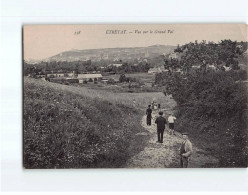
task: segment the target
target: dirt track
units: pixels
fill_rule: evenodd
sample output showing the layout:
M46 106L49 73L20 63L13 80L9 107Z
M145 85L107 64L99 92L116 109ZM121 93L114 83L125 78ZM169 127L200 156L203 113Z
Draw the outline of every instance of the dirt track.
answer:
M181 134L176 132L176 135L169 135L167 126L165 130L163 143L157 143L157 132L155 122L154 124L155 119L158 115L157 113L153 114L152 125L147 127L146 122L146 115L143 116L141 122L142 126L147 130L147 132L136 134L136 136L151 136L146 146L143 151L134 156L127 162L126 167L131 168L161 168L180 167L179 160L178 149L180 145L183 140L182 139ZM211 167L211 165L215 165L218 161L217 159L211 156L207 155L205 151L198 148L192 142L193 146L193 154L190 159L189 168ZM168 114L167 111L165 111L166 115Z

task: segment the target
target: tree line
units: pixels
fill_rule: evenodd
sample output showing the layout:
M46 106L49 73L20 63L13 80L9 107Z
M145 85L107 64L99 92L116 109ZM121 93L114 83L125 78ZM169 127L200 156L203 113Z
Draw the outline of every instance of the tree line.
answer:
M146 72L149 70L150 66L151 65L145 62L141 62L137 64L135 64L128 62L123 62L121 61L117 63L121 65L121 66L116 67L117 62L105 61L101 63L102 62L93 62L90 60L86 61L59 61L43 62L43 61L36 64L28 64L25 60L23 65L24 69L24 75L33 74L38 74L57 73L62 72L66 73L74 71L76 71L76 73L81 73L98 71L105 72L109 72L121 74L122 73Z
M215 65L216 69L223 70L223 66L230 67L233 69L239 69L239 59L247 49L247 42L240 42L228 40L222 40L217 43L213 42L209 42L203 41L199 43L196 41L193 43L191 42L181 46L178 45L174 51L180 56L180 58L172 59L165 59L165 68L169 70L176 70L180 69L186 73L194 66L199 66L201 70L206 71L207 69L207 65Z
M197 142L215 155L220 159L218 167L246 167L248 158L247 139L247 85L242 81L247 80L247 74L246 70L239 70L238 65L239 63L238 58L243 55L247 48L247 43L240 42L240 43L228 40L224 40L218 43L209 42L193 43L186 44L182 46L178 46L175 52L184 53L184 56L179 60L169 61L165 62L165 66L172 70L178 68L185 70L184 74L178 74L175 72L164 72L156 75L156 84L160 85L164 87L164 93L168 95L172 95L177 104L176 110L178 119L176 129L179 131L188 131L195 140ZM233 70L227 71L220 71L206 70L206 64L213 64L217 67L222 66L231 66ZM197 64L200 65L200 69L196 71L190 71L192 66Z

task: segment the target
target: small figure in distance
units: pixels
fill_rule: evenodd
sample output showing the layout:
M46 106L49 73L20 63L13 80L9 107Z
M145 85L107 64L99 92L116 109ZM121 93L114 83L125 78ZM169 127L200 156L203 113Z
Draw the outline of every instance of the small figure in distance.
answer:
M147 119L147 125L150 126L151 126L151 124L152 112L151 105L148 105L148 107L146 111Z
M189 134L187 132L183 132L185 133L182 133L183 139L183 143L182 141L181 145L179 149L180 155L180 164L182 168L187 168L189 163L190 157L191 156L193 151L192 148L192 143L189 141L188 136Z
M175 118L172 114L169 114L168 120L169 126L169 132L170 134L174 134L175 136L174 127L174 120L176 120L176 116Z
M137 100L133 99L133 107L136 107L136 101Z
M157 110L158 106L157 108L157 103L155 101L154 106L154 110Z
M152 104L152 109L154 109L154 103L155 103L153 99L151 106Z
M163 113L161 110L159 113L160 116L156 118L155 122L157 125L157 129L158 141L156 142L163 143L163 136L165 128L165 124L167 124L167 123L166 119L162 116L163 114Z

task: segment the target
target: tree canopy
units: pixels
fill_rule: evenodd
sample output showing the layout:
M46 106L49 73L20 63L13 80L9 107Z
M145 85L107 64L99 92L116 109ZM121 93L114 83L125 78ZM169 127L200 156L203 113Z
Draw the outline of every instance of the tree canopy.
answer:
M222 69L223 66L230 67L233 69L238 69L238 57L244 53L247 49L247 42L240 42L228 40L222 40L218 43L210 42L207 43L205 40L199 43L196 41L193 43L191 42L181 46L177 45L179 46L173 51L180 56L180 59L176 58L177 59L169 59L165 60L165 68L169 70L175 70L180 69L184 71L184 72L188 72L192 66L200 66L201 70L206 71L207 65L214 65L218 69Z

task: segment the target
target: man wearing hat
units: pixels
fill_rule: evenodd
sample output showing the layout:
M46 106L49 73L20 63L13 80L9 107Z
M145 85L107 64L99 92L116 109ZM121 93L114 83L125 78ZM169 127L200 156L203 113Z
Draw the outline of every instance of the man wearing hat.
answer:
M187 132L183 132L185 133L182 133L183 139L183 141L179 149L180 153L180 163L182 168L186 168L188 167L189 159L192 153L192 143L189 141L188 136L189 134Z
M157 129L158 141L156 142L163 143L163 136L165 128L165 124L167 124L167 122L165 118L161 116L164 114L163 113L161 110L159 113L160 116L157 118L156 118L155 122L157 125Z

